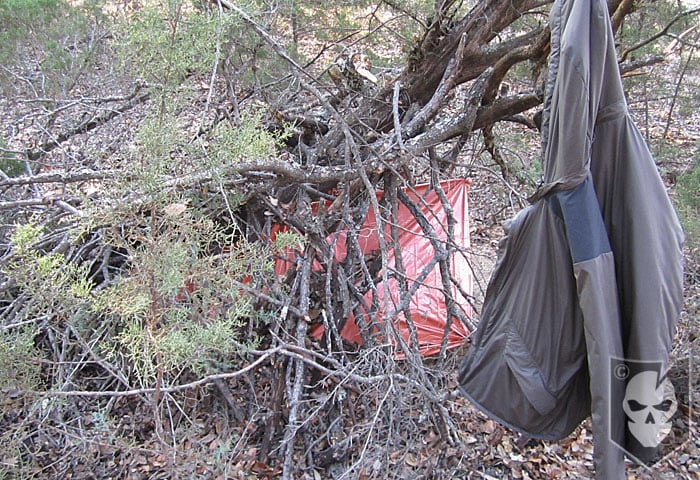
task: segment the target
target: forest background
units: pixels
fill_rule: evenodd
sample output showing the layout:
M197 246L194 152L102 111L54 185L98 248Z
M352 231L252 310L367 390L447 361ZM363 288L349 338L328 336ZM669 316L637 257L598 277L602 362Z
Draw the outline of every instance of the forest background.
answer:
M417 285L405 273L395 235L398 206L407 207L436 251L425 264L441 272L448 319L474 329L504 222L524 206L540 180L541 170L536 114L541 106L549 46L548 1L348 0L326 4L309 0L248 1L126 0L0 0L0 478L297 478L301 479L438 478L593 478L591 432L587 422L561 442L535 442L488 420L455 392L455 371L469 344L428 357L419 355L415 339L398 337L378 302L381 285L395 279L400 300L393 316L404 314ZM698 4L668 0L610 0L609 5L618 41L618 57L631 112L648 142L687 232L685 302L673 353L680 366L697 364L700 304L700 35ZM422 210L404 193L425 182L440 195L440 180L470 178L469 245L455 243L450 227L439 239ZM680 371L688 387L677 393L690 421L676 448L650 470L630 464L630 478L700 479L700 455L693 399L700 391L697 373ZM326 241L334 231L357 232L370 210L390 232L371 255L361 255L358 240L348 233L346 257L339 262ZM474 292L465 292L446 272L455 254L469 258ZM346 343L338 334L352 312L363 335L363 347ZM273 258L293 253L296 265L285 274L275 270ZM327 329L320 340L307 334L318 324ZM454 296L469 300L470 309L461 308Z

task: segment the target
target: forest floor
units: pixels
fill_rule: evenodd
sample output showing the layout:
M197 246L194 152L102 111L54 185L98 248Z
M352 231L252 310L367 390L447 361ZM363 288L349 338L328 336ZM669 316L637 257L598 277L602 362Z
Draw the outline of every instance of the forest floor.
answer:
M61 419L44 418L30 407L5 399L0 431L5 438L23 436L34 444L32 464L38 469L32 475L20 464L15 451L0 450L0 461L8 478L122 478L129 479L194 478L230 479L279 478L281 470L273 452L260 460L265 441L265 418L263 414L250 416L235 411L236 407L249 403L253 383L262 399L271 387L265 378L269 370L262 367L255 375L254 383L232 381L217 390L209 390L191 399L190 425L176 443L164 448L154 429L152 412L138 399L113 398L99 408L86 408L84 414L72 415L72 424L67 424ZM592 434L588 420L562 441L548 442L529 439L501 425L474 408L466 398L450 393L456 391L456 372L466 347L449 353L447 361L439 366L447 373L442 393L444 407L451 417L461 438L456 443L447 441L433 427L413 431L410 423L397 422L408 430L373 436L370 443L357 443L353 448L387 451L382 462L362 463L354 470L349 460L329 462L326 469L314 470L298 478L321 479L331 478L458 479L539 479L594 478ZM700 438L697 431L697 399L700 389L697 373L686 369L700 361L698 342L700 335L700 258L696 243L688 251L684 309L676 338L673 356L687 387L678 397L682 399L673 448L650 469L628 461L629 480L675 479L700 479ZM509 189L494 167L486 174L474 174L470 195L471 240L477 300L482 296L495 261L498 241L503 233L501 223L522 206L522 198ZM531 132L515 129L509 134L527 136L534 150L519 154L536 156L536 136ZM690 141L677 151L695 156L695 147ZM418 396L402 400L408 404L424 401ZM351 422L352 415L336 412L345 416L341 422ZM397 438L404 438L402 445L390 444ZM309 438L306 444L312 444L319 439ZM431 369L431 360L426 360L426 368ZM667 178L673 178L673 171L668 171ZM15 476L13 470L26 472Z
M271 373L278 365L263 366L243 380L231 380L185 395L171 405L170 427L178 414L184 427L166 443L159 435L150 406L139 397L115 397L94 402L88 398L67 404L63 409L48 408L49 399L36 403L7 394L0 403L0 479L29 478L85 478L164 479L168 478L269 479L280 477L283 454L272 447L278 439L268 438L266 429L276 413L262 408L274 393ZM299 478L318 479L566 479L594 478L592 434L587 420L568 437L555 443L528 439L488 418L455 392L457 370L467 345L449 353L446 361L424 360L428 375L442 376L440 395L443 411L448 413L459 439L448 438L421 416L433 414L423 405L425 398L413 390L378 389L360 399L360 393L328 386L311 395L350 395L351 401L338 401L328 415L338 419L323 429L307 424L300 458L320 449L319 445L333 445L334 426L342 425L336 444L350 445L342 457L324 458L324 469L309 469ZM474 181L470 190L470 229L476 298L479 303L494 265L503 222L523 207L533 180L533 160L540 155L536 133L516 126L501 129L503 144L520 170L505 175L485 156L478 141L465 151L464 173ZM685 301L673 350L675 373L682 386L677 391L681 406L667 454L650 469L628 461L629 480L700 480L700 437L697 429L700 382L694 366L700 364L700 239L694 238L686 246L686 270ZM675 180L686 174L698 156L700 119L695 111L677 117L667 139L661 140L661 130L645 128L652 124L662 124L666 111L661 110L656 121L635 112L658 157L660 170L674 196ZM128 137L140 115L137 109L104 129L91 132L89 143L111 145ZM391 402L396 402L395 416L413 415L382 426L365 408L386 409ZM4 103L0 121L16 124L12 104ZM399 399L387 398L393 390L403 396ZM404 368L397 362L396 372Z

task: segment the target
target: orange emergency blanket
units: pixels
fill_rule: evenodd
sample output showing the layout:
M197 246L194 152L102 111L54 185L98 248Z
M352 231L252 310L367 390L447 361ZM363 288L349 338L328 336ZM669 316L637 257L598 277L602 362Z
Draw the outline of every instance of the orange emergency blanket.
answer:
M398 242L409 289L419 280L419 286L410 299L408 307L411 322L415 327L419 350L422 355L432 355L440 352L443 339L447 333L447 348L454 348L462 344L469 334L468 328L457 318L453 318L450 328L446 333L447 319L447 309L439 263L430 264L436 252L430 240L406 206L401 203L398 210ZM453 285L450 290L457 308L461 309L466 317L471 317L471 308L468 297L472 294L472 276L467 252L469 247L468 188L470 183L469 179L454 179L440 183L456 219L453 238L459 250L449 259L450 275L459 283L460 289ZM395 264L394 252L390 250L387 260L389 282L378 282L377 287L379 309L374 317L381 320L392 317L394 327L410 346L410 328L403 310L398 312L400 299L399 286L393 275ZM447 238L447 214L436 192L424 184L405 191L419 207L430 223L438 239L444 242ZM371 207L358 234L362 254L369 255L380 250L377 222L374 211ZM347 230L334 233L328 239L329 245L335 244L335 258L339 263L345 259L347 246ZM341 334L344 339L362 345L362 338L356 320L352 315L346 322ZM293 264L290 258L276 260L277 273L285 273ZM390 242L390 227L385 220L384 227L386 241ZM365 305L372 305L372 291L365 294ZM312 329L312 333L319 338L323 333L323 327ZM373 333L384 336L387 329L375 328ZM396 339L389 336L380 340L396 344ZM381 271L377 278L383 278Z

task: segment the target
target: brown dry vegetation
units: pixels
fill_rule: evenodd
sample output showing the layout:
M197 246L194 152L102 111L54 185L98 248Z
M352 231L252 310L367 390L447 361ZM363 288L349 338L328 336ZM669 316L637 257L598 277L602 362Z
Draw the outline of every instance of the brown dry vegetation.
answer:
M0 339L0 478L420 479L529 479L593 478L591 432L587 421L560 443L532 441L486 418L455 392L455 373L468 344L433 358L421 358L410 345L388 345L380 338L359 349L334 336L326 343L307 336L308 324L340 320L356 299L352 284L368 289L381 278L381 260L358 257L341 266L326 262L321 272L310 269L313 260L322 262L326 236L340 225L357 226L377 188L395 192L415 182L470 177L470 223L474 324L493 264L502 223L524 206L539 179L539 138L531 119L541 99L541 71L546 65L546 2L415 2L351 3L320 9L312 4L250 2L242 13L226 2L159 10L149 28L166 28L159 46L155 30L132 28L149 8L149 2L109 2L109 7L85 0L73 9L100 7L100 14L48 10L25 26L21 17L0 27L6 49L0 79L1 160L0 201L2 268ZM686 295L673 355L689 388L679 394L686 409L675 448L651 470L629 463L630 479L700 479L700 453L692 397L700 393L698 375L685 367L699 359L700 272L699 165L700 113L697 15L675 21L670 5L609 1L621 20L620 53L633 46L622 64L630 107L657 158L659 170L686 224ZM379 85L347 76L332 82L333 62L349 51L369 54ZM288 246L302 244L296 271L282 279L271 273L268 260ZM195 12L230 23L174 41ZM308 204L320 198L344 201L336 216L311 216ZM274 243L267 235L270 223L284 223L300 233ZM13 0L8 6L52 4L56 1ZM669 35L639 46L669 24ZM399 115L406 135L397 138L394 121Z

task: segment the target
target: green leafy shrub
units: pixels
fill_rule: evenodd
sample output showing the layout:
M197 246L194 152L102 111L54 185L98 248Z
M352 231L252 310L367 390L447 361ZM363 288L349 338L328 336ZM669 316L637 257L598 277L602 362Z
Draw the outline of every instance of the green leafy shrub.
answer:
M219 16L213 12L194 10L190 2L179 0L169 0L159 5L149 6L127 18L117 32L116 44L123 70L147 82L150 88L155 94L161 120L167 115L174 113L187 104L192 92L179 87L187 77L212 71L219 60L219 54L225 26L229 23L229 16Z
M17 224L10 240L14 250L14 256L7 265L4 272L21 291L33 300L20 308L21 314L14 317L21 322L43 317L64 320L79 314L84 311L89 299L91 284L87 277L86 265L79 265L67 262L62 253L56 252L44 253L35 245L44 233L44 227L32 221L22 224Z
M92 31L94 35L101 16L101 0L89 0L76 4L62 0L3 0L0 4L0 62L6 67L0 70L0 89L15 89L19 79L31 85L36 93L50 95L60 92L66 93L74 87L78 77L84 73L98 46L98 42L86 40Z
M29 328L19 328L14 331L0 330L0 395L5 395L14 389L25 390L36 390L39 380L40 364L38 360L40 356L34 344L35 329Z
M4 140L0 136L0 170L10 177L15 177L24 174L24 162L19 157L19 155L7 149L7 146Z
M11 284L21 292L19 297L25 299L18 303L14 310L13 323L4 325L0 331L0 390L11 388L35 389L39 378L41 353L34 340L47 325L70 321L82 317L88 308L92 284L87 278L87 271L85 267L67 262L63 254L54 252L44 252L37 246L44 233L44 227L31 220L22 224L17 224L10 238L13 253L2 272Z
M696 260L700 261L700 169L700 152L696 152L695 157L695 161L692 168L678 179L677 190L676 206L684 226L686 237L686 243L690 250L695 252Z
M270 271L269 256L256 245L241 240L195 210L179 203L161 211L151 210L148 227L135 230L120 240L127 243L139 238L130 259L132 266L129 273L96 296L95 310L117 325L117 350L112 344L105 347L133 364L135 374L141 384L152 384L159 372L168 378L185 368L200 374L228 367L246 347L254 345L256 339L242 327L257 320L250 299L241 288L256 271L266 274Z

